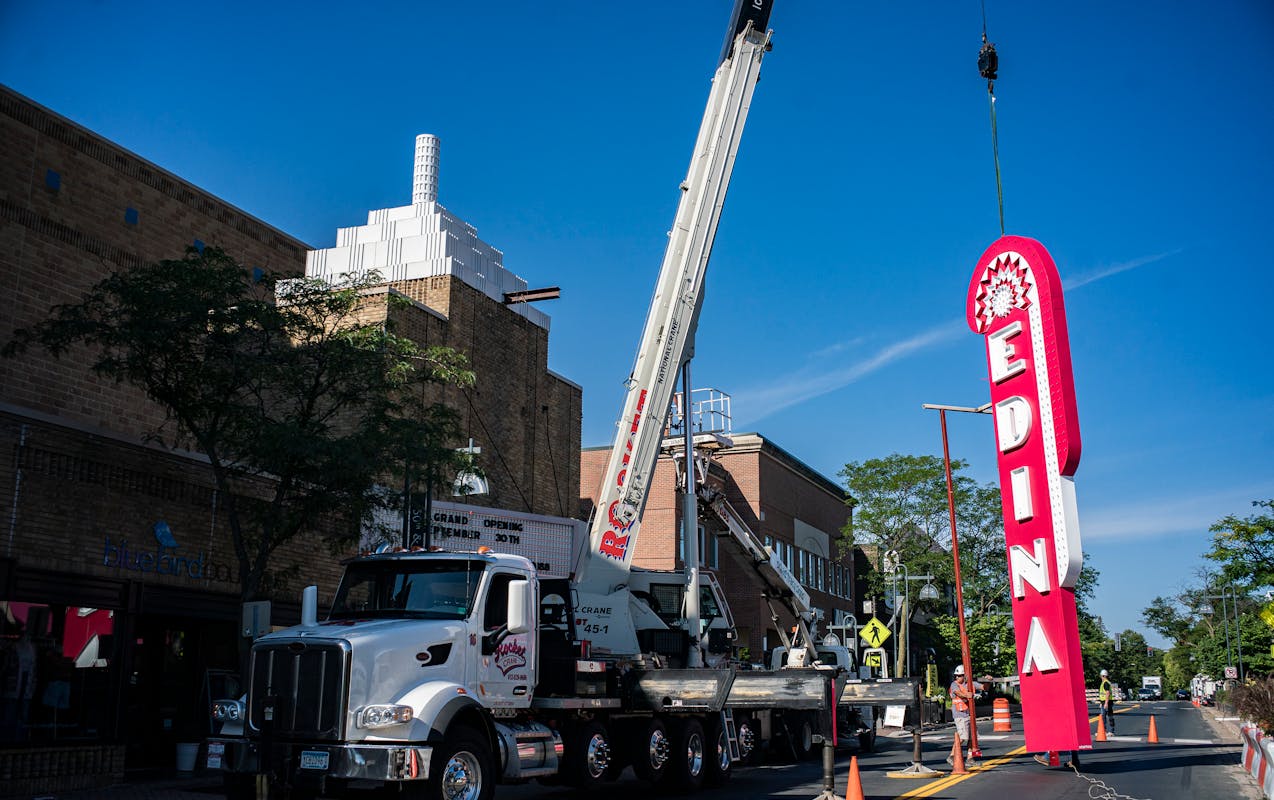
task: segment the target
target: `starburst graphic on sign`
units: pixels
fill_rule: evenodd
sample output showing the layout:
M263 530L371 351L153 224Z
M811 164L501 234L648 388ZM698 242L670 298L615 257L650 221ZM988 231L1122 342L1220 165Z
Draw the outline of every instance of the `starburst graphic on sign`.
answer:
M975 314L979 332L987 330L994 319L1007 317L1014 309L1027 309L1031 303L1027 293L1031 285L1029 270L1022 262L1020 256L1005 255L1000 257L984 271L975 300Z

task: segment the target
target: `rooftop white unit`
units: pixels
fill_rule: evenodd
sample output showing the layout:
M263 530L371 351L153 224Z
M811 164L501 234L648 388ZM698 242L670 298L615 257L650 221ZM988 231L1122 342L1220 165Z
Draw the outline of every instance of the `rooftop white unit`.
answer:
M503 253L480 239L475 228L449 212L437 202L439 179L439 142L436 136L424 134L417 137L413 174L412 205L369 211L366 225L338 229L334 247L310 251L306 259L306 275L336 282L344 275L362 275L375 270L388 282L439 276L454 276L498 302L504 303L506 294L528 290L528 282L503 267ZM527 303L508 305L510 310L547 330L550 316Z

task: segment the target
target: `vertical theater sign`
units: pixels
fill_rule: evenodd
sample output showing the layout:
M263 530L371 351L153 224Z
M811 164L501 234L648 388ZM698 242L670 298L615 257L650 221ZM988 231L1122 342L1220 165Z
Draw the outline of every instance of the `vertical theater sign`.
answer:
M982 255L970 283L966 311L970 327L985 338L989 372L1021 688L1026 747L1030 751L1089 749L1091 745L1074 589L1083 562L1073 479L1081 449L1061 282L1052 259L1040 243L1024 237L1003 236Z

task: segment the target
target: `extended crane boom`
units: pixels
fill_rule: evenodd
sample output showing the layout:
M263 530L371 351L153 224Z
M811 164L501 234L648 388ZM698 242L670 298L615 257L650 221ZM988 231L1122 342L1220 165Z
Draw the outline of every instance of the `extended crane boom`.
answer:
M700 509L711 512L725 527L722 538L727 538L733 546L727 549L756 574L764 586L763 595L768 602L776 600L783 604L794 618L797 628L796 635L790 638L779 628L779 633L788 652L799 659L805 658L815 643L811 628L814 621L812 603L808 592L778 555L758 538L719 491L701 485L698 491L703 504Z
M674 220L664 258L630 377L625 402L591 527L588 546L582 554L575 578L577 623L598 653L629 654L640 652L625 587L679 369L690 355L701 306L705 272L763 55L769 48L770 34L765 27L773 0L737 0L721 62L717 69Z

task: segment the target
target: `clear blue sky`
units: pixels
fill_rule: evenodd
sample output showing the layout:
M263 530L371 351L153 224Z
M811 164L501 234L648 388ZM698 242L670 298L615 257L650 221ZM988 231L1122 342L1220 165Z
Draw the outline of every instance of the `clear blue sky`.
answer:
M317 247L332 246L336 228L364 223L367 209L409 204L413 137L425 131L442 137L440 203L472 224L532 286L561 285L563 298L540 306L553 317L549 366L584 387L584 445L609 443L732 1L395 3L41 3L0 0L0 81ZM1086 559L1102 572L1095 608L1110 629L1141 628L1139 613L1156 594L1173 595L1192 581L1216 519L1252 513L1250 500L1274 497L1274 364L1269 354L1274 236L1274 6L1265 1L988 3L988 30L1002 57L997 92L1007 231L1041 240L1064 278L1084 451L1076 477ZM765 60L711 264L693 377L734 395L735 430L757 430L831 478L847 462L898 453L940 453L938 420L924 402L974 406L988 399L983 345L963 324L965 291L977 257L999 235L985 84L976 73L982 14L977 0L865 3L776 0L774 50ZM982 483L996 479L990 418L956 414L950 421L952 450Z

